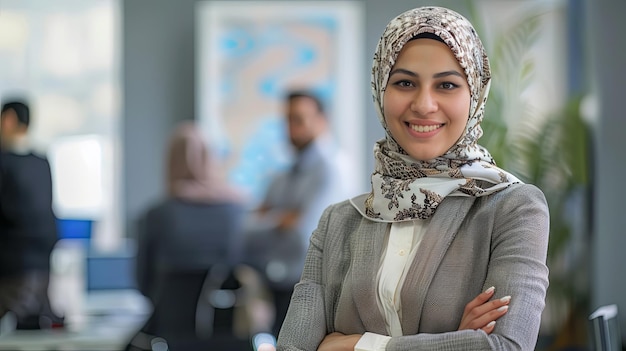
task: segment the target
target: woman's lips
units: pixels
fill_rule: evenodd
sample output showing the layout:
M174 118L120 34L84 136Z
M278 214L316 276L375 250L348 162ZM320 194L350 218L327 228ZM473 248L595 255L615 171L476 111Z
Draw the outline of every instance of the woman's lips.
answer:
M409 127L414 131L420 133L429 133L434 131L442 127L444 124L421 125L413 124L409 124Z

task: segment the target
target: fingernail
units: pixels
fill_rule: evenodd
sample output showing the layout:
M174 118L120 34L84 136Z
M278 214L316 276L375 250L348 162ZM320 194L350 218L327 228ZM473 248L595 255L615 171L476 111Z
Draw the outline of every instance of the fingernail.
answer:
M489 328L494 327L496 323L495 321L490 321L492 322L488 323L486 327Z
M500 307L496 310L499 312L504 312L508 310L508 305L505 305Z
M484 293L488 294L492 293L495 289L495 287L493 286L491 287L486 290L485 291Z
M511 299L511 296L505 296L501 298L500 301L504 303L508 303Z

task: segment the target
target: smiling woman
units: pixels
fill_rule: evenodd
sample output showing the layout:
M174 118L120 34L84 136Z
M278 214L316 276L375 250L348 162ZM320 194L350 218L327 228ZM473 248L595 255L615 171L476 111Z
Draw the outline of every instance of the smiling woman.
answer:
M278 341L278 350L359 351L374 350L533 350L536 344L548 281L546 258L549 224L548 208L543 193L533 185L524 184L511 174L496 166L488 151L477 143L483 131L480 127L491 80L491 71L484 47L472 25L458 13L439 7L422 7L401 14L389 23L379 42L372 68L372 92L379 119L387 135L374 145L375 166L371 192L326 208L311 239L303 275L296 286Z
M470 94L469 87L462 69L447 44L421 36L418 36L404 46L391 73L384 96L384 113L387 126L402 148L412 157L421 161L431 160L444 153L459 140L466 125L470 104Z

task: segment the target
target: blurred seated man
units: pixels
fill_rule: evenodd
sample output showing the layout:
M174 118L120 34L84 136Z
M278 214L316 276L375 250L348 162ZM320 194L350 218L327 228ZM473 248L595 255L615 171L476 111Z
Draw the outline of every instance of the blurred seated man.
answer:
M46 159L33 153L29 148L27 137L30 118L28 105L17 100L2 105L0 119L0 318L10 311L16 315L18 329L31 329L44 328L57 325L62 321L52 313L47 292L49 283L50 265L50 256L57 239L56 219L52 209L52 184L50 166Z
M278 334L289 305L294 286L298 281L302 272L308 241L325 207L342 197L338 184L339 176L331 155L331 142L328 132L328 124L323 105L317 96L307 91L292 91L287 94L285 102L285 115L288 127L289 138L295 152L295 158L292 166L287 172L279 174L272 180L260 207L248 225L246 249L246 259L265 275L274 296L275 310L276 315L273 333Z

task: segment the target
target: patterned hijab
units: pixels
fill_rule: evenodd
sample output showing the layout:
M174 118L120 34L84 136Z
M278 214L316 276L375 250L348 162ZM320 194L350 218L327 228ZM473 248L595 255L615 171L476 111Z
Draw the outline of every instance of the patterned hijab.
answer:
M375 169L371 179L372 191L363 203L352 202L365 217L376 221L391 222L430 218L446 196L471 196L478 197L488 195L520 182L517 178L497 167L489 152L476 142L483 133L480 126L489 90L491 75L489 63L485 50L476 32L469 21L456 12L440 7L422 7L402 13L388 24L380 40L373 60L372 79L372 92L379 119L387 135L374 145ZM418 161L409 156L394 139L385 123L383 98L390 72L402 48L410 40L421 33L431 33L437 36L449 47L465 73L470 88L471 100L467 124L463 135L446 153L432 160Z
M193 122L183 122L174 132L170 141L167 165L167 171L168 191L170 196L176 198L194 202L206 203L227 202L238 202L242 200L240 194L228 185L216 159L208 148L201 133Z

